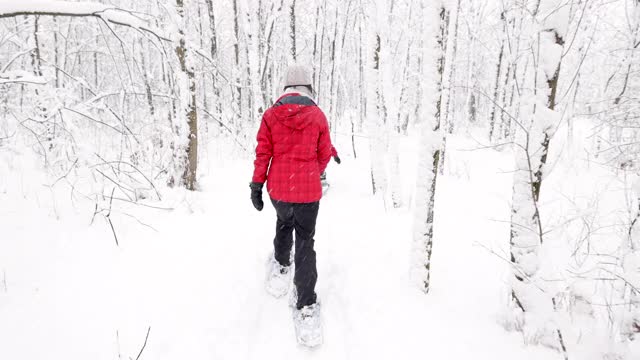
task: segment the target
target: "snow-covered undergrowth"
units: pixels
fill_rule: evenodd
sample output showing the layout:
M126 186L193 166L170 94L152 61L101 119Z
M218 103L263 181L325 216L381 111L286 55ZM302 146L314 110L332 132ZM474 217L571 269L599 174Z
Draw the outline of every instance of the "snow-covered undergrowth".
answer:
M629 323L633 316L629 306L629 290L640 285L622 266L630 251L629 227L637 212L637 200L633 198L632 186L635 176L621 168L616 168L616 164L594 150L594 130L598 128L592 121L577 118L570 127L565 123L557 130L552 141L541 194L540 209L543 222L544 243L541 248L540 281L536 285L541 287L550 298L555 296L557 312L552 318L554 325L561 330L568 344L569 355L581 359L634 359L640 356L640 344L639 340L629 341Z
M585 119L574 119L570 128L565 122L554 132L547 164L544 169L540 201L538 205L542 221L543 242L538 255L540 262L537 277L528 279L539 292L541 301L545 299L554 306L522 314L520 310L506 311L502 320L506 328L521 332L525 343L546 345L559 349L557 338L550 342L543 335L561 332L569 358L588 359L635 359L640 353L639 342L628 335L633 313L629 302L630 290L638 285L632 274L622 267L630 252L629 226L636 215L637 201L632 199L631 184L636 178L616 167L614 162L592 151L595 124ZM508 253L503 253L503 259L508 260Z
M332 188L321 203L316 239L319 273L317 292L322 303L325 338L324 346L312 352L296 346L288 300L271 298L264 289L265 263L270 250L276 215L270 206L257 213L250 204L248 184L252 168L251 156L242 156L226 142L212 141L202 159L199 193L159 187L162 201L143 200L137 204L105 198L97 208L94 202L72 193L70 185L60 186L42 172L39 160L0 147L0 228L0 359L101 359L136 358L143 348L140 359L278 359L287 358L348 359L428 358L435 359L557 359L561 354L543 347L528 344L522 333L505 331L502 325L508 305L511 270L508 261L510 203L513 162L510 152L483 148L468 138L449 138L446 171L437 186L432 291L425 296L409 280L412 218L410 208L394 209L378 197L372 197L367 142L358 138L358 159L349 154L349 139L338 136L337 143L344 163L329 165L328 176ZM557 224L544 255L554 276L583 268L565 268L569 254L555 242L564 236L575 236L580 222L563 223L579 216L602 214L592 232L596 236L608 237L625 197L603 195L597 208L588 200L614 186L603 177L571 185L567 179L582 179L586 171L601 171L574 164L561 154L552 156L555 169L546 184L543 215L549 224ZM613 329L601 318L606 307L594 307L590 317L577 310L562 319L564 328L576 327L569 340L571 354L581 354L575 359L598 359L614 350L632 360L634 352L610 348ZM404 203L411 204L415 183L415 142L411 139L401 141ZM578 289L593 291L593 284L563 281ZM83 183L81 174L71 178L71 183Z

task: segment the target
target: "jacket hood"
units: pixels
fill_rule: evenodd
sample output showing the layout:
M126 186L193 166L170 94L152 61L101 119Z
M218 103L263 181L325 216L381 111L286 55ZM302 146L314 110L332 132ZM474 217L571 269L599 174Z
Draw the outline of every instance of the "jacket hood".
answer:
M289 128L297 130L301 130L307 127L312 121L313 117L312 115L315 109L316 105L308 105L314 103L311 99L303 95L297 94L288 94L280 99L272 109L276 118ZM285 100L288 98L295 100L294 97L298 98L303 97L302 101L295 101L289 102ZM282 104L278 104L281 102L282 100Z

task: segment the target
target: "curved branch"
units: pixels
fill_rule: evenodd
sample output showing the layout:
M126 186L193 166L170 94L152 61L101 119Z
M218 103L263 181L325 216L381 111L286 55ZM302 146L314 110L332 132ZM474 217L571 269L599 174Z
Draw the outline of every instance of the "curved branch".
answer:
M0 3L0 18L9 18L26 15L84 17L94 16L110 23L125 26L143 31L152 34L158 38L167 41L171 41L170 37L163 33L161 29L155 28L148 24L147 21L137 16L131 11L104 4L92 2L82 2L82 3L66 1L44 1L40 0L21 4L12 2L4 3Z

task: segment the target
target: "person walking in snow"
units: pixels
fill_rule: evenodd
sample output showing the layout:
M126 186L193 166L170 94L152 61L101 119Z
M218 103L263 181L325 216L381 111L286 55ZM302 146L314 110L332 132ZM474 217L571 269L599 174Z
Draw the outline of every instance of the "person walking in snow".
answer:
M311 74L307 67L295 65L288 68L285 79L284 92L271 108L264 113L258 133L253 177L250 185L252 203L259 212L263 209L262 190L266 181L269 196L277 214L276 231L273 243L274 249L267 275L267 289L274 297L283 297L288 291L291 275L291 257L294 230L295 234L294 280L295 294L294 322L298 341L309 346L319 345L322 341L320 321L320 310L315 289L317 279L316 254L314 247L315 226L322 194L321 177L333 155L328 123L324 114L314 101Z

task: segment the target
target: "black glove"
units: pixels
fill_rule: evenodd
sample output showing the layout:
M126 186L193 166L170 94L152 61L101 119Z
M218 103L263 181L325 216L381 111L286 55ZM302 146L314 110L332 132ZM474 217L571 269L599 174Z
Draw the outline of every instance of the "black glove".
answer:
M254 207L260 212L263 208L264 204L262 198L262 193L263 183L253 182L250 183L251 193L251 199Z
M340 160L339 155L338 157L337 155L333 157L334 161L338 164L342 163L341 162L341 158Z

